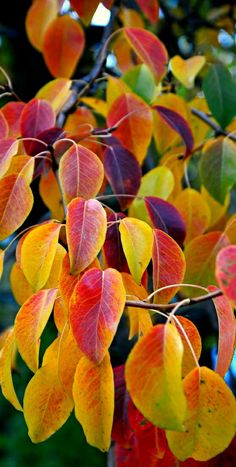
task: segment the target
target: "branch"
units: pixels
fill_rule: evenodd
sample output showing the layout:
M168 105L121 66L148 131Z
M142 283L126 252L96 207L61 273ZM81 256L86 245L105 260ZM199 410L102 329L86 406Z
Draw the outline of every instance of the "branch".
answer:
M125 302L125 306L141 308L146 309L162 310L166 311L170 311L177 306L179 302L172 303L168 304L156 304L150 303L143 301L134 301L128 300ZM224 293L219 289L215 291L205 295L194 298L190 298L188 304L189 306L209 300L220 296Z
M191 110L192 114L199 118L199 119L203 121L216 132L217 135L220 135L225 136L236 142L236 135L231 134L231 133L224 130L216 123L205 113L202 111L195 108L191 108Z

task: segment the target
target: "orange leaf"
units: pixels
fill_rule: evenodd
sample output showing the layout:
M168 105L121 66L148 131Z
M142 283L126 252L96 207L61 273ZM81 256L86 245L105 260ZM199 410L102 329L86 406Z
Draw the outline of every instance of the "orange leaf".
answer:
M182 434L174 431L167 431L167 436L169 447L178 459L182 461L190 457L198 461L207 461L226 449L230 443L235 433L236 408L234 396L222 378L216 373L205 367L195 367L186 377L183 382L185 394L187 399L187 413L185 423L185 430ZM224 429L222 429L222 420L224 420Z
M80 145L73 145L70 149L65 152L60 161L59 170L59 176L64 198L67 205L73 198L80 196L87 199L92 198L96 196L102 184L104 175L103 165L95 153Z
M4 139L0 141L0 178L2 178L9 168L13 157L17 152L18 148L18 141L17 141L12 138L10 139Z
M1 279L3 271L3 266L4 262L5 252L4 250L0 249L0 279Z
M22 411L22 407L18 399L13 385L12 376L12 362L14 358L16 352L15 335L13 328L9 328L0 356L0 381L2 392L4 396L17 410Z
M73 74L80 58L83 52L85 43L83 30L76 20L67 14L56 18L50 24L45 33L42 48L44 59L49 70L54 77L59 77L70 78Z
M184 254L179 246L174 239L164 232L158 229L153 230L154 238L152 259L153 263L153 285L154 291L160 288L173 284L182 283L186 267ZM179 287L177 286L162 291L155 295L155 302L160 303L168 303L178 291Z
M72 397L72 389L75 372L79 361L84 355L79 348L71 329L68 324L63 331L60 340L58 356L58 375L61 382L66 392Z
M24 397L24 415L32 442L37 443L44 441L54 433L65 423L73 408L73 403L71 399L64 390L58 378L57 363L57 359L52 359L48 364L39 369L30 381L26 389Z
M97 363L101 362L105 355L110 345L115 334L124 308L126 295L122 280L121 274L114 269L109 268L104 271L94 268L87 271L82 277L75 287L70 302L70 320L74 336L81 350L93 361Z
M232 304L235 309L236 305L236 273L235 275L236 267L236 245L230 245L222 249L217 256L216 261L216 277L221 289L228 299Z
M157 0L147 0L149 1L143 0L136 0L141 10L148 19L148 20L154 24L157 22L158 18L159 9L159 5Z
M61 192L54 172L50 169L47 173L43 173L40 179L39 188L39 192L42 199L44 203L48 208L51 212L51 217L58 220L62 221L64 218L64 211Z
M90 22L100 2L100 0L71 0L71 5L73 9L77 12L79 16L85 24L85 25L89 25Z
M7 176L9 175L22 173L20 174L25 177L26 180L28 185L30 185L32 181L34 172L34 165L33 160L30 156L26 155L16 155L16 156L12 158L9 168L6 173L5 175ZM33 162L29 163L30 159Z
M213 302L215 307L218 320L219 333L218 342L218 356L215 371L223 377L229 368L232 359L234 354L236 324L232 307L228 299L224 296L213 298ZM211 292L217 290L217 287L209 286L208 289Z
M10 280L12 292L16 301L21 305L34 293L33 289L27 281L23 272L20 266L17 262L15 262L11 270L10 276Z
M107 124L111 127L118 125L118 127L113 134L123 145L127 149L133 154L141 165L146 155L148 147L150 143L152 134L152 112L148 105L135 95L130 93L125 93L116 99L113 103L109 111L107 119ZM120 123L118 122L124 118L124 120Z
M64 78L57 78L45 84L36 94L36 98L43 99L47 101L51 104L52 108L57 115L64 105L70 98L73 92L70 89L72 83L70 79Z
M73 274L77 274L85 269L96 257L104 243L106 232L106 213L99 201L92 199L87 201L80 198L75 198L69 203L68 207L66 228L66 232L69 252L71 272Z
M70 274L70 263L69 254L67 253L64 259L62 264L62 268L59 281L59 286L60 294L63 300L63 303L68 310L69 308L69 302L75 286L79 279L78 275L74 275Z
M0 191L1 195L0 204L0 240L3 240L16 231L23 223L32 209L33 203L33 194L24 176L14 174L7 176L0 180Z
M40 337L46 325L51 313L57 294L57 289L46 289L38 292L31 296L21 307L16 317L15 324L15 329L17 345L20 353L23 359L31 370L34 372L38 369L38 364L40 341Z
M179 335L175 327L171 324L161 325L161 324L154 327L142 338L138 342L134 347L129 355L126 365L125 376L126 374L127 389L135 405L145 417L155 425L161 428L175 430L183 430L183 422L185 417L186 405L182 384L181 375L181 368L183 352L183 346Z
M182 216L186 224L186 233L185 243L187 243L194 238L199 235L205 232L209 225L211 216L210 209L207 203L201 194L197 191L191 188L185 188L179 195L176 199L174 204Z
M26 30L28 38L31 43L37 50L41 51L43 43L44 36L47 29L52 20L56 17L59 9L57 0L35 0L32 4L27 13L26 18Z
M75 413L76 417L82 426L88 443L96 447L102 451L108 451L110 446L114 407L114 388L113 373L108 352L102 361L99 365L90 361L87 357L83 357L78 364L76 370L73 388L73 394L75 405Z
M54 305L54 321L57 329L59 333L62 333L64 329L66 323L68 319L68 314L62 299L61 297L57 297L57 298Z
M196 356L197 360L200 358L202 347L201 338L197 328L190 320L181 316L176 317L178 321L175 320L174 323L179 333L184 347L184 351L182 365L182 377L184 378L196 365L196 363L193 356L188 343L184 334L181 328L182 327L187 335Z
M167 51L163 43L152 33L144 29L140 28L123 28L123 32L129 43L137 55L151 70L158 81L160 81L165 75L167 70L167 66L168 56Z
M49 277L50 273L56 253L58 244L58 239L61 227L61 224L53 223L46 223L32 229L25 238L22 244L21 251L21 268L27 280L32 287L34 291L41 289L46 283Z
M20 120L21 114L25 106L25 103L21 102L17 102L11 101L13 102L9 102L3 106L1 110L8 124L9 128L8 137L15 138L19 137L21 133L20 130Z
M218 232L208 232L210 233L200 235L189 242L185 250L186 266L186 272L184 282L199 285L205 287L211 284L216 284L215 275L215 263L218 252L224 247L229 244L229 239L224 233ZM198 290L184 288L184 293L188 293L193 297L200 295L202 292Z

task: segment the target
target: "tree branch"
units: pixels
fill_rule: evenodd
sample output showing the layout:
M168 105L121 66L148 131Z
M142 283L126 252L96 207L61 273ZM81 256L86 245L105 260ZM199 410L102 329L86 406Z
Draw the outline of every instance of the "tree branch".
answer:
M225 136L230 138L231 140L236 141L236 135L232 134L231 133L224 130L216 123L205 113L202 111L195 108L191 108L191 110L192 114L199 118L199 119L203 121L210 127L215 131L216 135L220 135Z
M178 306L178 302L167 304L156 304L150 303L143 301L136 301L128 300L125 302L125 306L141 308L146 309L150 309L167 311L167 312L172 310L177 304ZM219 289L217 290L212 292L208 294L194 298L190 298L189 301L188 306L192 306L192 305L206 301L220 296L224 293Z

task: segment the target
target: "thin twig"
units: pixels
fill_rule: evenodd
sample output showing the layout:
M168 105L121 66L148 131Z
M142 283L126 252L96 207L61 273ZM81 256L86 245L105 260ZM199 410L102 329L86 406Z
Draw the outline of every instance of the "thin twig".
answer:
M236 141L236 135L233 134L224 130L216 123L204 112L200 110L195 108L191 108L191 110L192 114L199 118L199 119L203 121L210 127L214 130L217 135L220 135L229 137L231 140Z

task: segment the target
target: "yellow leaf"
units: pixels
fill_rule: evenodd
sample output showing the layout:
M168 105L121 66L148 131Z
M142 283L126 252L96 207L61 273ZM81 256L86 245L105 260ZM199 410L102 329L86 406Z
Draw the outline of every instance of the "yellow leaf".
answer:
M65 215L64 210L62 199L62 195L55 175L53 171L49 169L49 172L45 174L43 173L40 179L39 186L39 192L42 199L44 203L48 208L51 212L51 217L60 221L64 219Z
M39 99L44 99L48 101L51 105L56 114L58 114L66 102L69 100L73 93L70 89L72 82L69 78L56 78L45 85L38 91L35 97Z
M3 271L3 267L5 252L4 250L0 249L0 279L1 279Z
M17 262L15 262L11 270L10 276L10 280L12 292L16 301L21 305L34 293L33 289L27 281L23 272L21 268Z
M34 372L38 369L38 364L40 341L40 337L46 325L51 313L57 294L57 289L50 289L46 290L41 290L30 297L21 307L16 317L15 324L16 341L19 352L30 369Z
M161 428L183 431L183 423L185 418L186 408L186 403L182 385L182 369L183 345L180 337L175 327L171 324L161 325L154 326L143 338L142 337L134 347L129 355L126 365L125 374L128 391L135 405L145 417L155 425Z
M214 226L218 225L218 224L224 216L227 210L229 205L230 199L229 192L226 196L225 201L223 205L218 202L210 195L206 189L202 186L201 189L201 193L206 202L207 202L210 209L211 214L209 228L213 229Z
M59 350L58 357L58 375L61 382L66 392L72 397L72 389L76 368L80 360L84 355L79 348L71 329L68 323L64 329L60 338Z
M129 209L129 216L137 218L151 224L151 222L146 209L145 203L142 199L138 199L138 197L150 196L154 196L159 197L165 200L169 197L174 187L175 182L174 177L170 169L166 167L156 167L150 171L142 177L141 184L136 198Z
M30 381L26 389L24 397L24 415L28 428L29 437L31 438L32 442L37 443L44 441L57 431L67 420L73 408L73 402L69 396L65 392L63 387L60 382L57 371L57 360L53 359L43 367L39 369Z
M101 99L100 99L96 97L85 97L81 98L81 102L82 102L93 109L94 110L105 118L107 117L108 110L107 105L107 103Z
M235 434L236 410L236 406L234 396L222 378L215 372L205 367L195 367L186 377L183 384L185 393L187 400L187 415L184 424L186 429L182 434L174 431L167 431L167 437L170 449L178 459L182 461L189 457L199 461L207 461L223 451L227 448Z
M66 254L66 250L65 249L62 245L58 244L57 247L56 252L50 272L49 277L44 287L44 288L48 289L53 288L57 288L59 285L59 278L61 273L63 260Z
M13 385L12 376L12 362L14 359L16 351L14 328L10 328L6 337L3 348L2 348L0 356L0 381L3 395L17 410L22 411L22 407L18 399Z
M114 407L114 388L113 373L108 352L100 364L94 363L86 357L82 357L76 369L73 388L73 394L75 405L75 413L76 417L82 426L88 443L96 447L102 451L108 451L110 446Z
M42 288L48 280L50 273L57 249L59 233L60 233L61 224L51 223L46 223L39 226L30 231L24 240L21 249L21 266L24 274L27 280L35 291L36 291Z
M195 79L199 72L205 64L206 60L204 56L194 56L189 58L185 60L176 54L170 61L171 70L173 74L177 79L179 81L188 89L193 88Z
M21 171L21 175L23 175L29 185L32 181L34 170L34 164L30 163L27 163L31 160L32 160L31 156L25 155L18 155L14 157L13 158L9 168L6 174L6 175L19 174Z
M142 276L150 261L152 254L153 238L153 234L152 230L150 226L144 222L138 219L132 218L125 218L120 221L119 229L121 236L121 241L123 248L128 264L131 273L137 283L140 283Z

